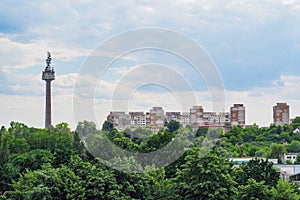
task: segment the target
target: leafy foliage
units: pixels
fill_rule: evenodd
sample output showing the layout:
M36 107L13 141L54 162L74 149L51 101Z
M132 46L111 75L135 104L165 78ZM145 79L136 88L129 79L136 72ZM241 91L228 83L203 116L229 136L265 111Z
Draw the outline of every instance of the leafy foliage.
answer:
M247 164L243 163L240 167L241 171L237 173L237 178L236 180L238 181L239 185L243 185L247 184L248 180L248 179L252 179L259 183L263 181L264 181L267 185L275 187L276 186L279 179L279 172L273 167L273 163L269 162L266 160L258 159L254 159L256 160L250 160Z
M218 153L214 150L204 157L200 157L200 148L192 148L188 153L188 154L185 158L185 163L181 167L182 169L178 170L176 180L177 184L175 193L182 199L235 199L237 192L236 187L236 183L232 175L233 170L232 165L229 161L224 158L219 157Z
M300 117L293 119L292 124L282 126L270 125L270 127L259 128L255 124L249 128L233 127L231 131L223 133L218 130L209 130L202 126L195 132L191 133L190 129L181 127L177 121L166 122L166 127L156 133L149 128L132 128L121 131L116 130L110 122L105 122L101 130L97 130L95 123L87 121L79 122L75 132L70 129L67 123L61 123L49 129L42 129L30 127L18 122L11 122L9 129L1 126L0 133L0 199L129 199L242 199L300 199L297 187L294 187L291 183L280 180L278 172L268 160L257 159L243 164L239 168L235 168L228 158L233 157L254 156L280 159L282 152L300 152L300 134L292 131L300 126ZM158 169L156 166L138 163L134 157L115 156L115 151L121 149L135 153L141 153L154 152L166 146L173 140L177 140L176 147L185 149L181 156L171 164ZM215 139L216 146L207 152L207 155L201 157L199 153L206 144L208 133L221 135L219 139ZM95 153L114 164L110 168L95 157ZM167 153L171 156L178 154L177 149L172 149ZM115 170L113 166L118 166L122 171ZM113 144L114 148L102 148L108 146ZM300 163L300 154L295 162ZM89 145L89 152L84 146ZM131 173L136 170L142 173ZM171 159L166 155L165 160ZM190 139L196 137L192 142Z

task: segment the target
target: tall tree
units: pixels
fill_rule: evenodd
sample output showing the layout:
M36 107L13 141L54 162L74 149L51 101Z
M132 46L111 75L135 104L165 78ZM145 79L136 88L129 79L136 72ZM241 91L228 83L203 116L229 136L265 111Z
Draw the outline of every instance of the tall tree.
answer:
M287 181L279 180L277 185L276 192L276 200L298 200L300 199L300 195L296 193L294 189L291 184Z
M175 191L178 196L182 199L210 199L214 200L227 199L235 199L237 192L236 188L236 183L232 175L232 165L229 161L224 158L220 157L215 149L214 149L208 154L204 157L200 157L200 147L195 147L190 150L185 158L185 162L177 172L176 181L177 185Z
M3 194L10 199L23 199L27 200L32 199L49 199L58 200L63 199L67 200L78 199L84 199L84 189L83 184L81 178L75 175L74 172L65 166L61 166L60 168L53 168L49 165L44 165L42 169L31 171L28 170L25 174L21 175L19 180L13 184L14 191L8 191Z
M269 154L268 158L272 158L277 159L280 164L281 162L281 158L282 154L286 152L286 148L284 144L280 144L272 143L270 146L270 156Z
M82 137L88 134L93 134L97 133L96 124L94 122L90 121L88 121L84 120L83 122L78 122L78 124L76 128L76 132L78 132L79 136Z
M111 122L106 120L103 124L102 129L104 131L105 131L109 132L113 130L114 126Z
M178 130L180 127L180 123L178 121L174 120L170 120L169 122L165 122L167 123L165 124L168 128L171 133L173 133L173 132Z
M276 194L276 192L274 188L269 188L267 185L266 186L264 181L257 182L257 181L251 178L249 179L248 179L246 184L245 185L241 185L237 188L239 189L238 198L236 199L241 200L276 200L275 196Z
M295 117L292 121L291 125L293 128L294 129L299 128L300 130L300 117Z
M255 160L251 160L247 163L243 163L240 168L240 170L238 169L237 177L236 179L239 184L239 185L243 185L247 184L248 180L249 179L253 179L257 182L259 183L262 181L264 181L266 185L275 187L276 186L280 176L276 169L273 167L273 163L268 161L269 160L257 159L253 159Z
M294 140L287 146L287 151L290 152L296 153L300 153L300 141Z

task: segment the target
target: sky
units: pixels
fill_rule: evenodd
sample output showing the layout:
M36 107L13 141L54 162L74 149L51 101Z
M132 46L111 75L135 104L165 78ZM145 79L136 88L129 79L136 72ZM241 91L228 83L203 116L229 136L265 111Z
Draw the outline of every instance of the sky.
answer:
M195 104L203 106L205 111L228 111L233 103L243 103L246 108L246 123L267 126L272 122L272 107L278 102L287 102L290 106L290 117L300 116L300 23L300 0L213 0L209 1L199 0L168 0L160 1L136 0L114 1L81 0L19 1L2 0L0 10L0 125L9 126L10 121L19 121L29 126L44 127L45 83L41 79L41 73L44 68L47 51L52 53L52 65L56 72L56 80L52 82L52 123L68 122L71 128L75 129L78 120L95 120L92 115L96 116L96 124L100 127L109 111L123 108L119 102L121 97L126 99L125 110L148 111L153 106L163 106L166 111L186 111ZM178 42L174 37L162 39L156 35L134 35L126 38L121 49L117 38L133 30L143 30L151 27L169 31L185 37L199 45L204 50L193 52L187 44L184 52L192 57L203 56L210 59L216 70L214 78L205 76L206 70L196 74L192 65L180 55L171 52L171 48L176 46ZM216 80L220 76L222 92L225 96L224 110L215 110L213 92L208 79ZM158 46L168 42L167 52L158 48L150 49L142 49L128 53L120 51L131 45L151 38ZM98 68L88 68L89 73L84 73L93 57L93 62ZM115 52L102 48L106 42L113 46ZM105 61L114 58L114 62L104 68ZM85 100L76 101L78 96ZM125 53L120 56L115 53ZM92 94L85 94L90 90Z

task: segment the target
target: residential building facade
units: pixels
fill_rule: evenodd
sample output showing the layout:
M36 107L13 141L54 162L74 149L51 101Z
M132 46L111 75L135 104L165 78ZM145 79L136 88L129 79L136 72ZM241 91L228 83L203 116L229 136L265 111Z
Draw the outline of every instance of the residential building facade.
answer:
M193 106L190 110L190 123L193 124L202 124L204 119L203 120L204 115L203 117L204 113L204 110L202 106Z
M166 113L165 117L166 121L170 121L173 120L177 121L181 123L182 121L182 116L180 112L166 112Z
M145 113L143 112L129 112L129 114L131 121L130 125L133 126L138 127L142 127L148 125L147 122L147 117Z
M130 116L126 114L124 113L126 112L109 112L111 113L107 116L107 120L111 122L112 123L114 127L120 130L125 129L129 127L130 127L131 121Z
M242 104L234 104L230 109L230 121L232 126L239 125L237 126L244 127L245 125L245 106Z
M204 112L203 106L193 106L190 110L190 112L167 112L165 113L162 107L153 107L150 111L145 113L140 111L138 112L130 112L127 114L124 112L112 112L107 116L107 120L113 123L114 127L120 130L133 126L136 127L152 126L157 130L163 127L166 120L168 122L172 120L178 121L183 127L190 125L196 128L197 126L205 125L211 127L220 127L224 126L224 127L228 128L228 122L230 122L231 116L229 112Z
M164 126L164 120L165 116L164 115L164 111L162 107L153 107L150 111L149 113L150 117L150 124L148 125L155 127L155 128L159 128Z
M274 106L273 107L273 120L274 124L279 125L289 124L290 122L290 116L289 109L289 105L286 104L288 103L278 103Z

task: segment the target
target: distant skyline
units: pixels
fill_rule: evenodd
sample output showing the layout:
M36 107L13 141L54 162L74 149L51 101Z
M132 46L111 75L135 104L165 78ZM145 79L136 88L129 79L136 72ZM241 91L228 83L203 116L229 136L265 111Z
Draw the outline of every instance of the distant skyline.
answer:
M46 52L50 51L52 55L52 65L56 72L56 79L52 84L52 123L68 122L74 130L77 123L74 119L73 108L73 90L80 67L92 51L104 41L116 35L129 30L146 27L160 27L176 31L191 38L203 47L217 66L224 83L227 109L235 103L243 103L246 108L246 120L247 124L257 123L263 127L272 123L272 107L278 102L287 102L290 106L290 117L300 116L300 49L300 1L294 0L230 0L226 1L214 0L142 1L133 0L117 1L76 0L72 1L28 1L22 0L15 2L8 0L2 0L0 10L0 107L1 111L0 120L0 125L9 126L10 121L21 121L29 126L44 127L45 84L41 79L41 73L45 66ZM142 64L153 62L167 64L175 67L184 75L186 68L185 64L164 53L146 52L136 52L129 56L120 58L103 77L95 96L95 111L97 115L99 128L111 108L111 96L116 86L117 81L125 74ZM168 110L180 110L176 99L168 90L154 86L141 88L135 92L129 102L129 110L148 110L153 106L162 106ZM209 94L203 81L189 75L199 102L207 110L212 110Z

